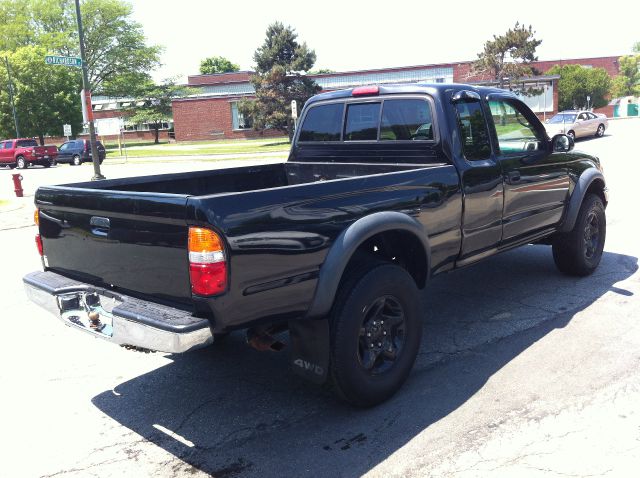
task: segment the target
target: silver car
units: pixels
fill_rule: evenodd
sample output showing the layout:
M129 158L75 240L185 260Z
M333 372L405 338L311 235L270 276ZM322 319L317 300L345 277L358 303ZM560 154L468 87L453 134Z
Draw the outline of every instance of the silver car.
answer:
M545 122L545 128L550 138L557 134L563 133L574 138L578 138L590 136L602 137L605 131L608 127L608 120L605 114L595 114L589 111L579 110L569 110L560 112Z

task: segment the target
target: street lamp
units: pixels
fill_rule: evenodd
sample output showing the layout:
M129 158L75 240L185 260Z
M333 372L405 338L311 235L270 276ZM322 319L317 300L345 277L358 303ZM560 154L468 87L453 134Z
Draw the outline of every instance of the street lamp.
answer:
M85 49L84 38L81 15L79 0L75 0L76 13L80 46L80 51L82 63L82 75L84 92L90 92L90 86L88 78L88 71L85 53ZM89 110L91 107L90 101L87 102L88 121L90 137L90 142L93 162L94 172L93 180L98 180L107 179L101 173L99 155L97 148L94 122ZM86 96L90 99L90 94Z

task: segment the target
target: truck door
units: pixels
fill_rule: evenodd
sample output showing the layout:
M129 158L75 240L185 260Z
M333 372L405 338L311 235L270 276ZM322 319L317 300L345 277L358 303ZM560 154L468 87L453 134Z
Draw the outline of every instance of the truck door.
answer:
M512 97L502 97L490 94L488 103L495 132L496 152L502 171L504 186L504 203L502 244L506 245L523 240L555 224L560 221L569 191L570 183L567 167L559 160L558 153L552 153L543 126L532 111L522 102Z
M464 193L464 208L462 222L462 245L457 265L462 266L471 263L495 252L501 240L502 233L503 189L502 173L499 163L492 151L486 113L479 96L475 91L463 90L453 94L452 100L456 125L452 125L453 139L452 145Z

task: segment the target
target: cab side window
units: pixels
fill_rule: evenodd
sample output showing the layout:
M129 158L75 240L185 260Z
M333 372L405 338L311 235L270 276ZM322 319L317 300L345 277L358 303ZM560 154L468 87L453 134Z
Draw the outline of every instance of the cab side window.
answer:
M500 155L518 154L542 150L544 147L542 135L524 115L522 111L522 106L515 101L498 99L497 100L488 101L496 131Z
M455 105L457 116L459 130L462 143L463 152L466 159L470 161L490 159L491 153L491 149L488 130L484 115L479 101L457 101Z

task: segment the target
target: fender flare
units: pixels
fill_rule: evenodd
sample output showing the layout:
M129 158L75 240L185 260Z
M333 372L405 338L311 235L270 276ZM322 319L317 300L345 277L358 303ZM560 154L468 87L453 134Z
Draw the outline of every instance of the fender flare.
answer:
M576 184L571 197L568 203L565 218L558 232L568 232L572 230L575 224L581 206L588 189L594 181L601 180L606 187L606 183L603 175L597 168L591 168L584 171L580 176Z
M306 318L316 319L325 317L329 312L333 304L340 280L348 263L359 246L370 237L383 232L395 230L402 230L411 233L419 239L425 250L427 278L430 274L431 252L425 228L415 218L403 213L392 211L384 211L371 214L359 219L341 232L332 245L320 269L318 281L312 303L307 312Z

